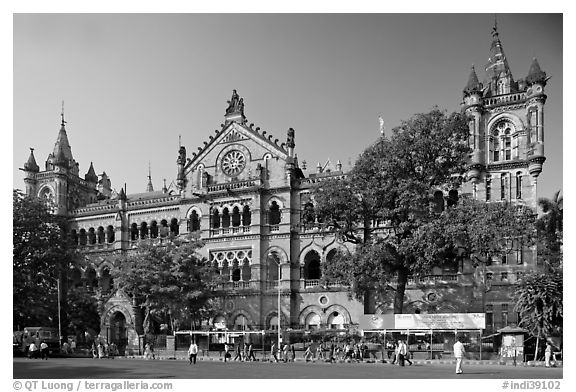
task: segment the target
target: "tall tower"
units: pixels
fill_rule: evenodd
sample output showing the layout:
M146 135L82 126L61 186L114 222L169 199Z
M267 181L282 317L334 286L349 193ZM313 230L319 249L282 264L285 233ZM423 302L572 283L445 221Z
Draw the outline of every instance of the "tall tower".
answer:
M74 160L65 127L64 112L62 108L61 119L61 126L53 150L49 155L45 163L45 170L41 172L36 162L32 147L29 158L22 169L25 173L26 194L46 200L52 203L54 213L60 215L66 215L74 209L96 201L98 192L97 187L98 179L92 163L84 178L79 178L79 164Z
M535 58L527 76L518 80L514 79L495 23L492 32L492 40L489 59L485 69L485 81L481 84L473 66L467 83L463 91L462 109L469 117L469 126L470 130L469 143L472 150L468 173L468 181L463 190L477 199L489 201L503 200L520 203L536 208L537 202L537 178L542 170L542 165L545 160L544 151L544 106L546 99L544 89L548 80Z

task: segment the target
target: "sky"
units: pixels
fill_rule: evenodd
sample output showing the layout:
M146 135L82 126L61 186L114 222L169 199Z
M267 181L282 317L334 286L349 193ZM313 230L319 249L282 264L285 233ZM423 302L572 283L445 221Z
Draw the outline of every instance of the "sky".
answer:
M106 171L117 191L126 184L128 193L145 192L150 167L154 189L160 190L164 178L169 185L176 177L179 136L190 156L224 121L224 113L233 88L244 98L246 120L284 142L288 128L295 128L298 159L307 161L308 173L313 172L317 163L341 160L346 171L361 152L379 136L378 116L382 116L388 131L416 113L425 112L435 107L458 112L472 64L482 82L489 53L494 14L342 14L14 14L13 21L13 188L24 188L21 170L32 146L40 169L56 143L63 100L67 134L82 177L92 161L97 174ZM525 78L534 56L550 78L546 91L548 98L545 108L545 150L547 158L539 182L539 196L549 197L562 188L563 130L563 18L561 14L502 14L497 15L498 30L514 79Z

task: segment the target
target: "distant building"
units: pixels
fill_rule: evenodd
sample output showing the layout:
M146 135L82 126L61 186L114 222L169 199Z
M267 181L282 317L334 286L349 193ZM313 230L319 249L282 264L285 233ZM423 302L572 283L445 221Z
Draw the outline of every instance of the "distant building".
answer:
M222 309L209 323L208 328L236 330L275 330L277 323L277 283L280 269L282 328L315 330L380 328L377 315L392 313L392 308L377 307L369 297L364 304L348 298L346 287L336 281L329 287L320 287L321 264L329 261L341 245L333 236L323 232L314 211L313 188L327 178L345 175L340 162L319 163L312 174L296 157L295 131L289 128L283 141L247 122L243 100L234 89L220 128L191 155L181 145L176 161L176 179L173 185L154 192L150 172L144 193L126 195L123 189L116 194L106 173L97 176L92 163L83 179L79 175L79 165L73 158L65 128L64 114L55 146L42 171L36 163L33 150L24 166L26 193L54 201L56 213L69 217L71 235L86 257L70 275L69 285L84 286L98 297L101 315L101 334L128 352L138 349L138 336L143 334L143 311L126 293L114 290L110 273L114 261L121 252L128 252L144 238L161 243L190 232L199 232L206 245L201 252L230 280L214 294L221 299ZM463 110L471 115L470 141L473 151L467 182L462 189L439 189L431 194L439 208L457 201L459 192L487 201L509 200L536 208L536 182L544 161L544 115L546 76L535 59L525 78L514 81L495 27L485 82L481 84L473 67L463 94ZM466 261L457 267L436 267L430 276L410 277L404 309L406 313L485 312L488 332L517 321L509 295L512 285L535 266L535 255L532 249L519 249L495 257L485 268L474 268Z

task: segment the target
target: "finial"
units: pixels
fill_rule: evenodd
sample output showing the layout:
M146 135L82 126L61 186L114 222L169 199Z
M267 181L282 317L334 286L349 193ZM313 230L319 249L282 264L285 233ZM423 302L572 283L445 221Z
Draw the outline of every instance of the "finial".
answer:
M181 135L178 136L179 142L179 147L181 147Z
M66 122L64 119L64 100L62 100L61 118L61 124L63 127Z
M149 160L149 171L148 178L151 179L151 163Z
M379 128L381 136L384 136L385 132L384 121L382 117L383 116L379 116Z
M492 33L493 37L497 38L498 37L497 24L497 16L498 15L494 14L494 24Z

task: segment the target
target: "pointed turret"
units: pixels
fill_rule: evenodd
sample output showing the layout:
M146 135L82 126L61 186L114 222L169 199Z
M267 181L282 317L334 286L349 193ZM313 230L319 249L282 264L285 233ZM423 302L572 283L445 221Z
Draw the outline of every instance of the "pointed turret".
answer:
M146 192L152 192L154 191L152 182L151 177L151 170L150 165L149 163L149 168L148 183L146 188Z
M33 151L34 151L34 148L30 148L30 155L27 161L24 165L24 171L35 172L35 173L39 172L39 167L36 162Z
M93 162L91 162L88 172L85 175L85 179L87 182L96 184L98 181L98 177L96 174L93 166Z
M478 93L482 91L482 85L479 81L476 73L474 65L472 65L470 74L468 79L468 83L463 91L465 95L469 95L473 93Z
M62 110L61 117L61 126L54 148L53 155L56 161L60 164L64 163L64 160L67 164L72 162L73 158L65 127L66 122L64 119L64 113Z
M485 69L488 80L488 84L489 88L488 95L492 96L508 94L516 88L509 65L500 40L496 21L495 22L492 32L493 39L490 50L491 53Z
M536 83L542 84L542 86L545 86L547 80L545 71L542 71L536 58L533 59L527 78L526 76L526 81L528 85L532 85Z

